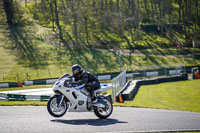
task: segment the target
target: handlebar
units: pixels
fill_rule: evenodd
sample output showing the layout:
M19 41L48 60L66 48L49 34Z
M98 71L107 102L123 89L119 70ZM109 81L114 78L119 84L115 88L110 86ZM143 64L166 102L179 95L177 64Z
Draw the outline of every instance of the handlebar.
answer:
M72 83L69 81L65 81L64 86L67 87L76 87L79 86Z

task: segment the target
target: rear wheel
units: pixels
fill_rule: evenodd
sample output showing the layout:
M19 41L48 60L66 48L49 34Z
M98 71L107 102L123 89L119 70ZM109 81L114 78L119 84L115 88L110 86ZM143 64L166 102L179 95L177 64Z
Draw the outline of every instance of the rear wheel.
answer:
M63 100L60 106L59 106L57 102L58 98L58 95L55 95L51 97L50 98L47 104L47 109L50 114L55 117L59 117L63 116L66 112L68 108L68 106L66 100Z
M105 97L104 96L103 101L106 103L104 108L100 107L99 107L95 109L94 110L95 115L101 119L105 119L111 115L113 110L113 106L110 100Z

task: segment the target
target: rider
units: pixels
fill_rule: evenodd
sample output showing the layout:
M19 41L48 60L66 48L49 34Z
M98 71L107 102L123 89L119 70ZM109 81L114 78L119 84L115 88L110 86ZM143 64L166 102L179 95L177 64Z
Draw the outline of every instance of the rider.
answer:
M77 64L73 65L71 69L72 75L74 77L74 81L70 83L73 85L80 85L85 84L85 88L90 92L91 96L92 103L96 103L97 101L96 97L94 93L94 90L96 90L100 88L100 83L96 77L92 74L81 67L80 65Z

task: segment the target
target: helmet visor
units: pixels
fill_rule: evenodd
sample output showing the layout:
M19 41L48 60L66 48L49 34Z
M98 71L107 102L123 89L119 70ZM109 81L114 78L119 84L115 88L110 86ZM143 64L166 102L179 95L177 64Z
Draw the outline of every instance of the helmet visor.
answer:
M74 69L76 70L72 71L72 75L75 76L79 73L79 69Z

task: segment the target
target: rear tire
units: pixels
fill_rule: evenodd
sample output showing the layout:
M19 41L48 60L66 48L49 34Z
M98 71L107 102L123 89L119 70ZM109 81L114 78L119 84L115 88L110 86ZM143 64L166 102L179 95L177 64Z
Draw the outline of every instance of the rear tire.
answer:
M57 101L58 95L55 95L51 97L50 98L48 101L47 105L47 109L50 114L55 117L59 117L63 116L66 112L68 108L66 100L63 100L60 106L58 107Z
M103 100L104 101L106 102L105 107L106 108L101 108L99 107L95 109L94 110L95 115L101 119L105 119L111 115L113 110L113 106L112 103L108 98L104 97Z

